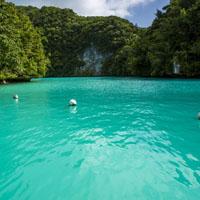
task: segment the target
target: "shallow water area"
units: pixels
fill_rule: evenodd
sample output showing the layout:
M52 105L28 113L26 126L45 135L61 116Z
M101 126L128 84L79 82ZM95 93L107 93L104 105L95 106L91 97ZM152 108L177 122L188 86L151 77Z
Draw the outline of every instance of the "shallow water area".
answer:
M28 83L0 85L0 200L12 199L17 200L36 200L40 199L57 200L78 200L82 199L93 200L131 200L135 199L144 200L196 200L200 199L200 120L197 119L197 115L200 110L200 80L125 78L100 78L63 78L35 79ZM69 99L76 99L79 104L75 107L68 107ZM11 96L18 94L20 100L16 101Z

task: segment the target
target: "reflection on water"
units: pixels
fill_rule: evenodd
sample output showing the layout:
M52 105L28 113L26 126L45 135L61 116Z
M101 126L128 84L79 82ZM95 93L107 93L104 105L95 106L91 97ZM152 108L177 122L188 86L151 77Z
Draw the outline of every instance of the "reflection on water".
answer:
M78 110L77 107L78 106L70 106L69 109L70 113L75 114L76 114Z

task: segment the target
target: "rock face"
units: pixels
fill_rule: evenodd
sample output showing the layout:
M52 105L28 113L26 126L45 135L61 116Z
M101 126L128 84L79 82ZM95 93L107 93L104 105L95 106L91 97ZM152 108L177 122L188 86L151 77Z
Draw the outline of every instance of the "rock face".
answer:
M82 68L81 66L81 71L93 75L101 75L102 67L102 65L108 55L104 54L103 54L97 50L94 46L92 46L86 49L85 50L83 54L82 59L85 63L85 64Z
M174 62L173 69L173 73L177 75L180 74L180 70L181 68L180 64L178 64Z

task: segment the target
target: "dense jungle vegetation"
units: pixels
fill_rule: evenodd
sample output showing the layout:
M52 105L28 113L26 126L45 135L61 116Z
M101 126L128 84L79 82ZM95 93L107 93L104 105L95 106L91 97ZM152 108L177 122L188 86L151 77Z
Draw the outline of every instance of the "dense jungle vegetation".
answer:
M32 77L37 77L44 76L46 71L46 66L48 63L48 59L46 59L41 37L39 33L36 28L34 28L31 22L27 16L17 10L15 6L11 4L6 3L1 0L0 9L0 80L8 79L12 79L19 78L26 79Z
M70 9L63 9L52 7L43 7L40 9L33 7L19 7L1 0L0 9L0 79L35 77L44 76L47 70L46 76L64 76L87 75L95 75L94 71L83 70L86 63L83 59L83 54L87 48L94 47L105 57L102 61L101 75L132 76L154 76L163 77L173 75L173 63L177 63L181 65L180 76L189 77L195 77L200 76L200 0L171 0L170 4L157 11L155 19L151 26L147 28L140 28L123 19L114 16L106 17L83 17L79 16Z

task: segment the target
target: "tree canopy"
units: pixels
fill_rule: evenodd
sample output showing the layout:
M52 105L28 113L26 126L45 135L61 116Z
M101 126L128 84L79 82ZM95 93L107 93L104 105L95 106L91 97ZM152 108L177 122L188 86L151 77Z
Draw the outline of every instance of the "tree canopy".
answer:
M47 67L47 76L95 75L94 71L83 70L85 65L87 64L84 58L84 54L88 48L95 49L105 58L101 60L101 64L100 74L105 75L128 76L172 76L174 72L173 64L178 64L180 67L180 75L186 77L193 77L200 76L200 0L171 0L169 5L167 5L161 10L157 11L155 19L150 27L146 28L139 28L126 20L115 16L103 17L85 17L79 16L70 9L64 9L53 7L42 7L41 9L29 6L28 7L18 6L17 8L12 4L1 1L0 14L0 79L20 77L35 77L44 75Z
M19 7L18 9L24 11L29 16L35 27L40 28L42 34L46 39L44 42L46 53L49 57L51 62L51 67L49 68L48 75L55 76L75 75L80 72L79 68L85 64L82 58L85 49L91 46L95 46L96 49L103 54L109 54L104 63L102 69L102 74L113 74L116 67L113 62L119 51L121 49L130 42L137 32L137 28L133 26L129 21L114 16L106 17L81 17L76 14L70 9L63 9L52 7L43 7L40 9L32 7Z
M153 76L164 76L169 75L173 73L173 63L179 63L181 67L181 76L187 76L192 77L200 75L200 12L200 0L172 0L170 4L164 7L162 11L157 11L156 18L153 23L151 27L148 28L144 37L146 41L140 43L140 47L138 50L136 47L136 51L140 51L140 48L145 49L146 58L149 64L149 74ZM138 54L139 58L142 54Z
M31 22L27 16L18 11L14 5L9 3L5 3L4 1L1 1L0 6L0 78L1 80L5 79L26 78L44 76L46 71L47 60L45 57L43 46L40 34L38 32L33 26Z

